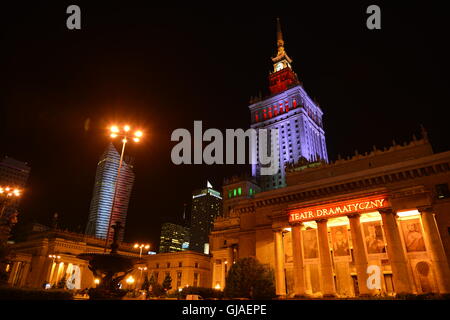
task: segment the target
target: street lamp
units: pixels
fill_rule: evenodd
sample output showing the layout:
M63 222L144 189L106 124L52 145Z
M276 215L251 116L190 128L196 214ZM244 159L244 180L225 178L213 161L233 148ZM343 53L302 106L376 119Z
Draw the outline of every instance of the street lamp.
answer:
M2 207L0 213L0 218L3 216L5 208L7 207L9 201L12 201L13 199L17 199L21 196L22 192L22 189L18 188L14 188L9 186L0 186L0 194Z
M53 276L54 268L54 264L55 260L57 260L61 259L61 256L59 255L51 254L48 256L51 260L52 258L51 270L49 279L47 283L50 283Z
M136 243L135 245L134 243L134 247L135 249L139 248L140 249L140 253L139 257L141 258L142 256L142 252L144 248L147 250L151 247L150 246L149 244L142 244Z
M140 282L143 283L142 277L143 275L143 271L146 271L147 269L146 265L145 267L138 267L138 270L140 270Z
M126 282L130 287L131 287L131 286L135 281L134 277L130 275L131 276L127 277Z
M125 125L121 128L115 124L110 127L110 138L122 137L122 148L116 180L114 190L113 202L111 208L108 225L107 234L105 242L104 252L106 253L112 221L112 217L115 203L120 175L126 143L131 139L135 142L138 143L143 135L142 131L138 130L131 134L131 128L129 125Z

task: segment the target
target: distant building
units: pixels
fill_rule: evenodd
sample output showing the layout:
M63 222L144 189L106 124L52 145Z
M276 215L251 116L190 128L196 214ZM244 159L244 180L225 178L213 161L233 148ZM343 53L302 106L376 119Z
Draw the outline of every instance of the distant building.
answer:
M154 255L149 255L144 257L147 267L147 274L150 280L152 276L157 283L162 284L167 274L170 274L172 281L172 291L187 287L211 287L211 259L209 255L191 251L182 251L184 252L162 253Z
M0 163L0 185L3 186L18 187L16 188L25 189L26 185L31 169L26 162L19 161L9 157L5 156ZM8 205L5 209L5 213L11 212L17 209L19 204L20 199L18 199Z
M214 219L222 213L222 198L220 192L214 190L208 181L207 188L195 191L193 194L191 216L191 237L189 246L189 250L191 250L202 253L209 253L209 243L208 236L212 228Z
M38 224L34 224L24 228L24 232L17 236L20 240L15 243L10 247L15 253L7 267L9 285L14 287L41 288L44 283L48 283L53 286L57 284L65 276L67 280L73 281L74 289L87 289L95 286L94 277L88 266L88 261L77 258L78 254L89 252L96 253L103 253L104 241L89 235L59 230ZM139 251L134 248L132 243L126 243L122 242L119 246L118 252L123 255L139 257ZM131 274L137 279L141 281L139 268ZM59 257L54 259L49 257L49 255L55 255Z
M119 163L120 159L120 155L112 143L110 143L98 162L92 199L91 201L90 212L86 229L86 234L92 235L98 238L106 239L113 201ZM125 160L122 165L114 207L111 222L113 226L118 220L125 228L128 206L131 192L134 180L134 174L132 170L132 166ZM120 233L119 238L122 242L124 234L124 229ZM112 232L110 232L109 238L112 239Z
M165 223L162 225L160 239L159 253L164 253L181 251L186 250L189 246L189 228L177 224L171 223Z

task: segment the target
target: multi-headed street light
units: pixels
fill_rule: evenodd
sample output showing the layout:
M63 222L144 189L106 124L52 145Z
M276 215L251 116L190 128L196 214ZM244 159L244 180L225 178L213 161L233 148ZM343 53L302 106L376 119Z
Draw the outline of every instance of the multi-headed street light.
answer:
M19 188L15 188L8 186L0 186L0 201L1 207L0 214L0 218L3 216L5 208L8 206L8 202L17 199L21 196L22 192L23 191Z
M133 134L131 128L128 124L121 127L113 124L110 128L110 137L114 139L118 137L122 138L122 148L116 180L114 190L113 202L111 208L108 225L107 234L105 242L104 252L106 252L108 244L110 232L112 221L112 217L115 204L118 186L123 159L126 144L131 138L135 143L139 142L143 135L143 132L140 130L134 131Z
M136 243L135 245L134 243L134 247L135 249L139 248L140 250L140 257L139 255L140 259L142 256L142 252L144 248L147 250L151 247L150 246L149 244L142 244Z

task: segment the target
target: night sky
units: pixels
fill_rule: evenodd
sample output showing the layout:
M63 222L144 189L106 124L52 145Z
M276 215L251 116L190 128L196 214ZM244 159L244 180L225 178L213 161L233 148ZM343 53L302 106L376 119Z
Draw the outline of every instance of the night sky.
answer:
M180 222L184 202L190 205L191 192L206 185L207 178L220 191L224 177L247 171L247 166L217 165L172 165L170 152L175 143L170 141L172 130L187 127L192 133L194 120L203 120L203 128L248 128L250 124L249 97L268 92L268 73L273 69L270 58L276 55L276 17L280 16L287 54L293 59L293 67L307 91L322 107L329 159L370 151L374 144L380 148L410 140L413 134L419 135L421 123L427 128L435 152L449 151L448 124L448 57L447 11L437 3L422 2L378 3L297 1L295 7L258 4L245 8L231 4L227 7L152 7L143 3L65 2L31 2L2 8L1 29L2 38L1 73L4 80L0 103L0 153L29 163L32 169L21 207L20 224L35 221L48 225L54 212L59 212L61 225L72 230L85 229L92 194L97 161L110 140L106 129L110 123L129 123L143 129L146 135L141 144L129 144L125 153L134 157L136 178L129 207L125 240L157 243L161 223L167 221ZM382 30L366 29L366 6L374 3L381 6ZM66 25L66 7L71 4L81 5L81 30L67 30Z

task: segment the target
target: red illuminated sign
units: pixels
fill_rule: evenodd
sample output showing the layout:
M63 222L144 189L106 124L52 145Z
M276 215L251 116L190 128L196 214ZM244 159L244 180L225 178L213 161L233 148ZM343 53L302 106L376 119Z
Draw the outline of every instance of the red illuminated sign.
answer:
M389 206L388 200L386 196L376 196L370 197L356 199L347 201L337 202L325 205L294 209L289 212L289 222L298 222L328 218L350 214L351 213L368 211Z

